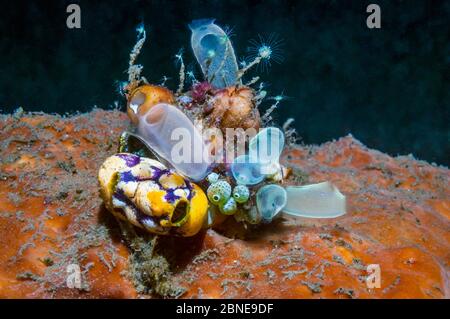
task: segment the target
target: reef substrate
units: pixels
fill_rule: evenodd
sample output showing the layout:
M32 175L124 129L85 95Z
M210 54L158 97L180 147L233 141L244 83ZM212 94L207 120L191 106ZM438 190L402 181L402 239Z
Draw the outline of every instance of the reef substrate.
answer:
M286 151L281 161L294 169L299 184L332 181L348 198L348 214L338 219L281 219L274 223L249 230L225 223L221 229L210 229L191 238L155 237L121 225L106 211L98 194L97 171L102 162L117 149L117 137L131 125L124 112L95 110L90 113L65 117L43 114L26 114L0 115L0 197L0 298L134 298L138 297L229 298L449 298L450 224L450 169L417 160L410 156L393 157L367 148L350 135L319 146L299 146ZM369 289L366 284L367 268L371 264L379 264L381 272L381 287ZM79 270L79 281L68 288L68 277L73 269Z

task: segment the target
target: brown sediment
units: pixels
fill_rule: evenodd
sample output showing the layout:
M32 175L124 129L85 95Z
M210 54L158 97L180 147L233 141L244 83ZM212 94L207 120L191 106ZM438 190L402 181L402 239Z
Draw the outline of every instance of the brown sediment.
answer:
M299 183L333 182L348 199L348 214L336 219L322 220L286 218L250 231L237 232L239 236L233 239L229 234L209 229L192 238L153 237L146 234L125 235L117 222L103 207L98 193L97 172L102 162L117 150L117 142L121 132L131 125L124 112L95 110L90 113L65 117L43 114L0 115L0 249L0 298L91 298L95 297L136 298L143 294L147 296L251 298L449 298L450 226L450 169L417 160L410 156L392 157L366 147L350 136L318 146L299 146L284 154L283 163L294 168L292 176ZM379 264L381 269L381 288L368 289L365 282L368 264ZM83 285L78 289L67 288L67 266L71 264L79 264Z

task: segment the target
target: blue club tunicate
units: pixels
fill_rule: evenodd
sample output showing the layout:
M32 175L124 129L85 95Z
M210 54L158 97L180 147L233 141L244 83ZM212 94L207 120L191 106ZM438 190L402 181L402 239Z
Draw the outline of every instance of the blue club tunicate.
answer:
M270 223L280 212L285 206L287 202L287 197L286 190L282 187L278 185L273 184L263 186L259 189L256 195L256 201L258 210L264 223Z
M219 178L219 175L218 174L213 172L214 173L210 173L207 177L208 182L211 184L217 182Z
M231 166L231 172L238 185L239 184L246 185L255 185L261 182L265 177L261 172L261 167L259 163L255 160L251 158L247 155L242 155L235 158Z
M223 88L238 83L238 67L233 47L226 32L214 23L215 19L201 19L192 21L189 25L192 32L191 41L191 45L195 56L207 81L217 88Z
M249 156L256 159L261 165L262 173L266 175L270 175L276 173L277 164L284 147L285 137L283 132L279 129L275 127L269 127L263 129L255 136L250 140L249 145Z

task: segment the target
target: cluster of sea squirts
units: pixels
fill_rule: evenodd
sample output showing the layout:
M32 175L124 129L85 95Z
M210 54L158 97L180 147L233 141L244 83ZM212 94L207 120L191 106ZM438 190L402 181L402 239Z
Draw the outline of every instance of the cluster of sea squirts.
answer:
M262 117L257 108L266 95L262 85L252 88L260 79L256 76L244 86L242 79L247 70L264 60L270 59L272 52L270 46L262 45L253 59L239 68L228 34L211 20L197 20L190 24L192 32L191 43L194 54L202 70L203 81L199 81L189 74L192 84L190 90L184 92L186 77L184 62L181 55L176 56L180 62L180 84L175 94L164 86L150 85L141 74L142 66L134 64L147 35L141 27L138 31L139 38L130 55L129 79L123 89L127 100L127 112L135 128L135 132L125 132L121 138L120 153L112 156L105 161L99 171L101 194L107 208L117 217L153 233L192 236L205 227L209 227L233 214L236 220L254 224L271 222L282 210L291 215L309 217L336 217L345 213L345 198L335 187L328 183L303 186L284 186L283 181L290 172L279 161L288 134L275 126L268 126L272 119L271 114L280 102L279 98ZM217 127L224 132L226 128L253 129L260 132L246 141L246 153L234 158L230 165L217 164L212 157L223 152L225 146L212 137L206 138L200 132L206 127ZM179 141L174 141L172 133L181 128L189 134L189 141L181 145L184 151L201 158L194 161L180 161L173 157L173 149L179 146ZM137 141L142 147L137 149L130 146L131 140ZM209 152L198 152L199 146Z

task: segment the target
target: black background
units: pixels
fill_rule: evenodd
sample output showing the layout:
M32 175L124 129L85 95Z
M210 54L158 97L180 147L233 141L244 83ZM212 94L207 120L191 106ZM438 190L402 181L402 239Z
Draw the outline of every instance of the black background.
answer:
M418 316L424 317L433 311L444 313L447 302L443 300L419 300L415 299L399 300L365 300L321 299L299 300L243 299L226 300L220 299L186 300L160 299L144 300L47 300L0 300L3 311L9 309L20 316L29 314L46 313L47 318L58 318L66 316L68 312L74 317L81 318L94 314L100 317L119 318L130 316L130 308L136 314L149 314L156 316L163 314L165 318L290 318L296 313L300 313L304 316L313 315L324 317L344 318L348 314L358 314L364 316L369 313L375 318L385 317L387 313L400 312L407 317ZM273 304L274 310L269 314L220 314L221 304L241 304L243 303L254 303ZM207 317L201 315L177 314L176 312L179 306L183 307L183 304L189 306L208 306L220 310L215 312L211 311ZM51 313L47 309L52 309Z
M233 43L238 57L246 57L250 39L275 33L285 41L282 50L284 63L273 64L269 71L261 74L272 96L282 92L290 98L282 103L277 116L280 123L290 117L296 118L296 128L305 143L321 143L350 133L367 145L393 155L413 153L416 157L441 164L450 165L450 66L450 1L333 1L329 0L299 1L152 1L30 1L2 1L0 11L0 111L11 112L20 105L27 111L64 112L87 111L95 106L108 108L116 101L123 107L124 100L117 92L117 82L125 80L129 52L136 39L135 27L141 22L145 23L148 34L148 40L139 60L144 66L144 75L152 82L159 83L164 75L172 78L166 84L173 89L178 85L177 70L173 57L183 46L187 64L199 74L190 47L190 31L187 26L192 19L214 17L219 25L233 27ZM382 29L368 29L366 25L366 8L369 3L378 3L382 11ZM81 29L70 30L66 26L66 6L75 2L81 6Z

